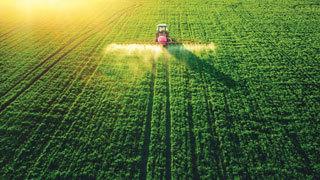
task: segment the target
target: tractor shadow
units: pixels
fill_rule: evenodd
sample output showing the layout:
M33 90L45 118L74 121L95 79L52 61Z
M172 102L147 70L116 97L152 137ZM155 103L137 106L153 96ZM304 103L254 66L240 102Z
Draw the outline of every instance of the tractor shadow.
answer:
M211 58L203 58L198 56L194 52L184 45L180 43L176 43L165 48L168 53L176 59L176 61L181 63L186 66L187 70L199 77L204 85L204 94L206 101L206 109L208 113L207 123L209 128L208 131L214 138L215 131L217 131L212 128L214 123L214 113L212 108L213 106L208 99L209 97L210 86L211 82L217 82L217 86L215 86L214 91L217 91L223 94L224 109L224 113L222 113L226 120L224 124L227 128L227 129L231 129L235 127L235 118L231 117L230 107L230 103L227 96L231 89L238 90L242 93L248 95L249 92L247 87L246 82L242 82L234 80L231 76L224 73L215 67ZM198 135L194 129L195 127L193 118L193 114L192 95L191 91L187 90L186 97L188 99L187 104L187 120L189 128L189 136L191 148L192 170L194 175L193 179L198 179L199 173L197 167L196 143L195 139ZM238 135L234 133L230 133L230 137L234 143L231 151L236 155L239 156L240 142ZM220 175L219 175L221 179L225 179L226 166L218 159L223 157L218 153L220 155L214 155L211 157L216 156L216 159L211 159L216 162L220 162L221 169L223 169ZM219 145L220 143L218 139L213 138L210 142L210 148L211 152L222 152L220 148L214 145L217 141ZM189 89L190 85L189 77L190 73L188 72L186 75L188 79L186 84L186 88Z
M190 50L185 47L182 43L175 43L165 48L169 54L173 56L178 62L181 62L185 64L189 70L193 71L197 74L203 74L209 77L210 79L208 80L216 81L222 84L225 90L239 88L243 89L246 85L247 83L243 81L238 81L234 80L231 76L224 73L217 69L212 63L209 58L204 59L199 57Z
M296 152L301 158L303 163L302 172L312 175L315 175L315 170L312 168L310 160L307 153L301 146L301 142L299 140L298 134L289 129L290 122L286 120L276 118L272 119L261 116L262 109L256 99L252 95L247 80L235 80L229 75L222 72L214 66L211 58L201 58L188 49L182 43L176 43L165 48L167 52L175 58L179 62L185 64L188 69L198 75L203 75L207 77L207 81L216 81L221 84L214 89L218 88L218 91L223 93L223 98L226 123L225 124L228 129L233 128L237 120L240 116L243 119L247 119L258 124L261 128L256 130L257 132L266 134L267 136L270 132L264 128L268 126L268 122L272 121L275 125L284 130L284 136L287 137L296 148ZM242 114L232 114L230 108L230 100L227 95L231 89L242 95L246 99L249 112ZM238 134L232 132L229 136L234 144L232 149L233 153L240 156L243 153L240 147L240 140ZM257 154L261 162L265 162L267 155L265 154L257 147L260 152ZM243 164L243 169L244 167L243 177L246 177L247 171L247 165ZM193 128L192 117L190 121L191 129ZM252 141L256 141L258 139L253 136Z

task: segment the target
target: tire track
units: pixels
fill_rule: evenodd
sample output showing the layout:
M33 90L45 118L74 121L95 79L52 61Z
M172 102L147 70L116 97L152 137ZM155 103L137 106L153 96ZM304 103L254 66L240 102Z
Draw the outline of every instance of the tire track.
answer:
M106 134L106 138L109 143L110 138L114 135L114 129L113 127L117 125L116 121L119 117L119 114L112 118L114 121L110 124L108 129L110 129L109 133ZM140 161L135 162L137 163L132 163L132 165L130 171L130 176L133 176L133 174L137 174L139 176L139 170ZM102 128L103 127L103 123L100 122L99 121L97 126L94 131L96 133L91 133L94 134L99 134L99 130L101 134L106 133ZM137 10L135 10L127 14L130 16L125 18L126 20L119 25L122 26L118 31L119 32L121 32L121 30L126 30L124 29L123 28L125 24L125 23L129 22L130 17L134 15L134 12ZM109 164L105 161L100 165L100 169L108 169L109 167L110 166L105 164ZM112 92L114 88L112 88L110 89L104 93L104 96L108 96L106 94L114 94L110 92ZM114 39L117 39L118 34L115 36L113 36L113 40L112 40L109 42L113 42ZM101 178L102 174L100 174L99 173L98 178ZM120 108L116 111L119 112L121 115L120 110ZM138 8L142 6L141 4L136 7ZM114 99L117 99L121 96L116 95L118 96ZM89 142L84 146L85 148L89 143ZM105 150L104 152L103 150L103 154L106 154ZM139 155L141 154L137 151L139 154ZM92 136L91 140L93 137L93 135ZM75 167L76 165L72 166ZM69 170L71 167L70 165ZM97 123L97 122L95 123L96 125ZM102 158L105 159L105 157Z
M90 142L91 141L92 141L94 137L94 133L95 135L99 134L99 131L101 131L103 124L102 122L95 122L94 120L95 117L89 121L97 125L96 128L92 131L90 140L82 147L79 148L83 148L87 147ZM121 26L121 28L119 28L119 33L122 29L123 30L124 25L127 24L127 23L132 15L134 15L137 10L140 6L140 4L137 8L131 11L126 15L130 15L128 16L126 16L125 21L117 24ZM133 174L136 173L139 175L137 171L138 167L137 166L139 162L135 163L132 163L131 169L130 172L130 179L134 178L133 177ZM102 100L109 95L114 90L110 89L107 91L106 91L101 95L104 96L100 99ZM100 105L101 106L97 109L100 109L103 107L103 103L102 101L98 101ZM109 140L113 133L113 131L106 137L108 137L107 139ZM80 153L80 151L76 152L78 153L72 158L76 158ZM113 36L113 40L109 41L112 42L113 42L114 39L117 39L118 34L117 36ZM111 130L115 125L115 123L111 123L113 124L110 127ZM68 169L72 169L73 168L71 164ZM103 170L103 163L102 162L101 167ZM81 133L77 136L80 137ZM102 63L100 60L100 64ZM102 132L100 133L104 133L106 132ZM100 110L96 111L98 112ZM139 147L136 148L139 149ZM100 66L99 64L98 67ZM72 126L74 125L73 123ZM137 154L139 154L138 152Z
M32 170L30 172L30 173L35 169L34 168L38 165L39 161L45 153L47 149L51 143L52 138L42 151L44 152L39 153L39 157L38 155L36 162L33 165L31 169L34 169ZM103 41L103 39L100 39L97 44L92 50L90 53L91 54L95 53L96 51L99 47ZM95 72L94 70L93 72L90 76L86 81L84 86L85 88L90 81L92 77ZM40 131L41 127L39 126L36 130L36 132ZM67 90L72 87L72 85L65 87L68 89L65 91L69 91ZM81 75L85 69L84 67L79 75L80 77ZM79 95L80 97L84 90L84 89L82 89ZM76 101L77 103L78 96L73 103L74 105L75 103ZM56 133L55 131L53 137L55 137ZM69 110L72 109L73 106L71 106ZM54 108L51 109L51 110L52 111ZM70 83L73 84L73 83L74 82ZM32 144L32 143L33 142L29 143ZM87 67L87 62L86 65ZM97 67L99 66L98 64ZM59 128L60 130L60 125ZM72 127L71 125L70 128ZM34 133L37 134L39 133ZM30 175L29 173L28 176ZM89 57L88 59L90 59ZM48 123L50 123L49 121ZM53 125L52 123L51 125ZM32 137L31 139L33 139ZM88 61L89 63L89 60Z
M194 132L193 116L192 99L192 94L189 89L190 87L190 76L191 76L187 68L186 76L187 78L185 83L187 91L186 93L187 105L187 122L189 131L190 149L191 160L192 172L193 177L191 178L196 180L200 179L200 177L197 165L196 146L196 142Z
M78 101L84 92L88 84L92 79L93 75L96 73L97 69L100 65L103 57L102 57L98 59L101 59L97 61L100 62L96 65L90 68L94 70L93 71L90 76L90 77L85 80L84 85L85 89L84 87L79 93L76 98L72 103L72 104L67 113L68 114L70 113L72 108L76 105ZM45 153L52 143L54 138L51 138L51 139L45 146L40 154L32 168L34 168L39 164L41 159L45 154ZM93 51L92 53L96 52L97 49L101 46L101 42L105 41L105 36L104 36L98 41L101 41L97 43L97 46L91 51ZM65 126L69 126L68 130L67 129L66 134L69 134L77 121L75 121L70 124L70 126L69 124ZM57 137L57 134L59 130L57 130L52 134L54 134L53 137ZM141 6L139 5L138 5L131 10L136 9ZM111 28L109 31L104 33L104 34L108 34L111 30ZM62 125L61 123L58 128L59 129L61 129ZM35 131L39 131L40 126L39 128ZM64 120L63 123L65 122L68 123L68 122ZM66 142L62 142L63 144ZM48 166L48 164L45 165ZM127 11L130 12L132 11Z
M25 142L28 137L29 139L29 136L20 136L18 139L20 140L18 141ZM18 152L17 158L19 158L20 157L24 149L25 151L25 148L24 148L18 148L22 150ZM24 144L20 144L22 145L18 147L21 147L22 146L26 147L30 144L27 142ZM37 134L38 133L33 133L33 135L31 135L30 139L33 140L33 136L36 136ZM39 128L41 128L41 126L38 126L35 130L35 131L39 131ZM35 126L37 125L35 124L30 127L28 128L34 129L34 125ZM42 76L42 74L39 74L37 77L38 80L38 77ZM97 48L95 46L94 50ZM92 53L93 51L92 49L92 52L89 53ZM69 50L72 51L72 50L73 49ZM32 80L31 84L33 82ZM48 126L48 124L45 125ZM44 70L43 73L45 72ZM9 160L8 158L7 161ZM65 54L67 54L66 52ZM31 132L30 134L32 134Z
M52 54L45 59L40 63L34 67L28 72L24 75L15 83L6 91L2 94L1 95L1 96L5 96L13 89L24 80L31 74L41 67L44 64L50 60L61 52L67 47L77 40L77 37L73 37L65 45L61 47ZM0 111L1 113L1 109Z
M171 179L171 118L170 99L170 90L169 71L168 58L165 54L165 67L166 85L166 117L165 115L166 121L166 133L165 137L166 149L166 173L165 175L166 179Z
M228 131L226 132L230 133L230 135L229 139L232 144L232 148L230 151L233 155L229 157L232 157L238 160L239 158L244 156L244 152L242 148L241 150L240 144L240 140L239 135L235 132L234 131L230 132L231 131L229 130L233 128L235 123L234 118L231 114L229 104L227 97L227 93L229 92L230 87L235 88L240 87L245 95L246 93L243 89L243 88L247 89L247 85L246 82L239 82L235 81L230 84L234 84L231 86L226 85L229 89L225 89L223 93L224 108L225 116L225 120ZM230 37L230 39L234 39L236 36L233 31L227 31L227 30L226 26L222 23L221 14L219 11L215 10L216 16L215 20L220 28L219 29L222 33L223 31L223 36L228 37ZM250 178L248 168L248 164L242 164L243 170L240 175L241 175L241 177L245 179ZM226 163L221 164L223 165L222 167L227 169L229 166L233 166L227 160ZM229 173L226 170L224 176L228 178L233 176L234 175ZM251 96L246 96L249 97Z
M15 27L10 31L5 34L2 35L2 37L1 36L0 36L0 41L4 41L9 40L10 43L12 43L17 40L15 39L9 39L12 38L18 33L20 32L17 30L24 30L22 29L27 28L27 23L21 23L23 24L19 24L18 27ZM24 36L28 34L30 32L24 32L20 35L24 35ZM2 40L1 38L3 38ZM16 33L13 33L14 32Z
M14 29L11 31L23 30L26 28L29 30L31 30L27 28L30 26L30 27L32 26L33 28L41 31L42 29L39 27L48 26L54 26L52 25L56 23L55 22L46 20L46 21L43 22L41 21L42 24L36 24L38 25L30 24L29 24L23 21L18 23L19 22L15 23L19 25L13 25L19 27L15 27L11 28ZM11 34L10 37L5 37L5 39L1 40L0 38L0 41L8 40L9 39L13 36L19 34L17 35L25 37L32 32L34 31L32 30L30 31L23 31L21 32L19 31L15 34ZM13 48L19 45L21 41L22 43L23 41L24 40L13 38L15 39L11 39L8 43L12 44L14 43L16 44L10 47ZM65 26L69 27L74 25L74 23L70 23L66 25ZM49 16L45 16L47 17L42 17L45 19L49 19ZM83 19L80 21L84 21L84 17ZM89 25L87 25L83 27L87 27ZM41 41L41 38L39 38L39 41ZM92 16L95 16L93 13ZM5 47L7 47L6 45ZM8 48L10 48L9 46ZM16 42L17 41L19 42Z
M5 39L1 39L2 38L17 30L18 29L20 28L15 27L9 30L9 31L4 33L0 35L0 40L1 41L5 40L6 38Z
M0 37L0 41L5 41L13 37L15 34L11 34L14 32L20 29L22 29L22 27L18 27L10 31L5 34L2 35L2 37Z
M317 175L311 166L311 162L309 157L305 151L302 147L297 134L296 132L290 132L288 128L287 127L283 128L285 129L286 136L288 137L295 148L296 153L302 158L302 161L304 165L304 167L302 167L301 173L305 173L309 175L314 175L312 176L316 177L320 175Z
M6 91L2 94L1 95L1 96L5 96L13 89L19 84L23 81L30 75L38 69L43 65L49 61L57 55L61 53L65 49L75 42L77 40L95 30L96 29L91 29L89 30L88 30L83 33L80 32L67 41L66 44L61 47L54 52L33 68L23 76ZM114 22L117 18L121 18L120 17L116 17L119 13L122 15L121 13L134 6L131 6L129 7L117 12L108 19L115 18L115 19L111 21L106 25L109 25ZM90 27L90 23L86 25L84 29L86 29ZM101 17L100 16L100 15L96 17L97 18ZM0 114L1 112L1 107L0 109ZM94 34L90 35L93 36Z
M220 145L221 147L221 142L218 137L218 135L215 128L213 128L215 120L214 119L214 113L212 104L208 99L210 98L209 94L209 90L208 83L206 80L205 75L201 73L201 79L202 79L204 86L204 94L205 104L206 114L207 118L208 130L207 130L211 137L209 144L209 152L211 155L213 160L217 163L218 171L218 177L221 179L227 179L226 174L226 168L223 162L223 156L221 152ZM204 68L203 65L199 65L201 66L201 72L202 72Z
M12 37L15 34L11 34L11 33L16 31L25 27L25 25L29 24L27 23L19 20L19 21L14 20L14 17L13 19L12 17L10 22L6 22L6 24L10 24L12 25L10 29L11 30L9 30L6 32L0 35L0 41L4 41ZM45 17L48 18L48 16ZM1 39L2 38L4 39Z
M229 137L228 137L233 144L232 149L229 151L234 155L229 157L237 158L241 157L244 153L242 148L241 150L240 141L238 134L232 131L230 132L229 133ZM234 118L231 114L230 109L230 107L227 96L227 92L223 92L224 109L225 115L226 125L226 129L230 130L233 129L234 125ZM247 179L250 178L250 177L247 164L243 164L243 172L240 174L241 178ZM232 174L228 174L229 176L228 178L232 177L233 179L234 174L230 173ZM229 165L233 166L230 164L229 164Z
M29 23L24 20L19 20L18 22L14 20L13 19L13 23L12 21L11 23L15 24L11 26L15 26L11 28L13 32L14 31L15 31L28 27ZM54 20L48 21L49 18L50 20L50 15L47 15L42 17L44 20L41 21L42 23L45 22L47 26L48 25L52 25L49 23L54 23ZM9 36L11 37L5 37L5 39L1 40L0 38L0 41L6 40L12 37L15 34L11 35ZM29 33L27 32L23 32L22 36L23 35L27 35ZM72 26L72 23L70 23L69 26ZM84 18L81 20L84 21ZM92 16L94 16L93 13ZM40 26L42 25L37 25ZM1 39L1 34L0 37Z
M34 78L25 86L20 90L12 97L3 104L1 105L0 109L0 113L2 112L10 105L22 94L27 90L35 83L44 75L53 67L65 57L71 52L79 46L88 39L91 37L89 36L79 42L69 50L66 52L50 65L43 71Z
M7 50L9 51L16 48L20 48L22 41L23 42L25 42L31 37L27 36L28 33L25 33L23 37L21 38L17 37L9 42L5 42L8 43L3 45L3 47L2 45L0 51ZM32 44L38 44L38 43L43 41L43 38L41 37L37 38L39 39L33 40ZM44 35L45 36L46 36L50 34L50 32L49 32ZM30 49L35 47L28 47ZM44 49L45 47L43 46L42 48ZM25 46L24 44L23 46ZM26 50L25 48L24 50ZM30 32L31 33L30 31L29 34Z
M104 35L98 42L97 44L96 42L96 45L91 51L89 54L92 54L96 52L98 47L101 46L101 41L102 43L104 39L105 40L104 36L105 37ZM105 33L103 34L109 34L107 33L111 31L111 30L111 29ZM110 27L106 26L103 30L107 29L108 28ZM72 85L69 85L70 86L65 88L69 89L70 87ZM89 59L86 64L90 61L90 58L87 58ZM38 127L36 131L38 131L40 127ZM135 8L139 7L137 6L133 7ZM121 17L123 17L122 15ZM88 56L90 57L90 55Z
M17 79L16 81L9 89L5 91L2 95L3 96L7 95L10 91L22 81L26 79L28 75L29 74L33 73L35 70L33 71L34 68L32 68L30 72L24 73L26 74L21 73L22 75L19 79L17 76L16 80ZM23 69L26 64L28 64L27 60L26 62L22 64L17 68L9 74L8 73L7 77L11 77L13 76L22 69ZM28 37L25 37L21 40L17 39L14 45L10 46L9 47L5 46L8 50L18 47L19 47L20 43L28 39ZM45 58L43 57L46 51L46 49L45 47L40 50L42 51L36 52L36 53L34 58L38 58L43 59ZM31 44L38 44L37 48L41 48L40 45L42 43L39 43L43 40L42 38L38 38ZM56 41L57 35L51 35L51 32L47 32L46 35L51 36L55 39L53 40ZM66 35L61 35L65 38L69 38L64 36L68 36ZM42 66L39 64L35 66ZM0 83L4 83L5 81L0 82ZM49 38L50 39L45 39L47 40L51 39ZM40 63L44 64L41 62L40 62ZM86 29L85 27L84 29ZM70 39L69 40L70 42Z
M50 138L52 139L47 144L42 151L41 155L37 158L37 160L36 164L38 164L41 159L46 153L45 153L52 143L54 138ZM85 88L81 90L81 91L77 96L77 98L73 102L71 108L70 107L67 114L69 114L70 113L72 108L77 105L77 103L84 92L85 90ZM84 87L88 86L87 85L91 80L96 71L99 66L99 65L102 61L102 58L101 58L98 65L95 66L91 69L94 69L93 73L90 76L86 81ZM67 134L71 133L72 129L77 121L69 122L72 124L70 124L65 120L64 119L63 123L68 123L68 125L64 124L69 127L66 133ZM52 134L54 134L53 137L57 137L58 136L57 134L59 130L57 130ZM57 128L61 130L62 124ZM65 142L61 142L63 143L60 145L58 146L63 146L62 144L65 144ZM139 5L134 8L135 9L139 7L141 6ZM48 166L48 164L44 164L47 166ZM102 43L98 43L98 45L100 44ZM131 12L130 10L129 12ZM103 41L103 38L102 39Z
M302 162L304 166L302 171L301 172L301 173L305 173L309 175L315 175L315 171L311 164L312 164L310 159L308 155L304 149L302 148L301 143L299 140L298 135L296 132L290 132L288 126L289 122L287 121L276 121L278 120L274 121L274 122L282 124L284 129L285 134L289 139L295 148L296 153L302 158ZM273 47L277 47L275 48L280 49L276 52L284 58L282 59L287 61L285 62L289 62L291 66L297 67L296 63L295 62L291 60L290 56L278 45L272 40L270 36L262 36L262 34L258 34L259 39L264 39L269 40L265 42L269 44ZM246 13L237 13L237 10L234 8L232 8L233 12L239 16L240 18L249 23L254 24L252 21L257 19L246 9L242 8L245 12ZM258 114L258 110L261 112L260 108L256 105L258 104L254 99L249 102L254 105L255 105L254 108L250 108L257 114ZM245 91L248 96L250 96L250 93L248 87L247 88L246 86ZM302 72L298 72L299 75L303 76L304 75L300 73ZM264 27L265 31L269 28ZM306 76L308 77L312 79L310 76ZM261 116L257 118L261 119ZM251 20L247 20L249 19L249 16ZM288 48L287 44L285 46ZM260 121L263 122L265 121Z
M85 83L84 87L88 86L87 85L91 80L93 75L95 74L96 70L99 66L99 65L101 62L102 57L101 56L99 64L97 65L93 68L94 70L92 74L91 73L90 78L87 79ZM97 46L92 50L94 54L97 48L98 49L101 44L100 42L101 42L105 41L105 38L104 37L99 40L101 41L97 43ZM76 103L79 98L78 98L71 104L73 104L69 110L68 109L68 113L70 113L70 111L72 108ZM82 96L81 95L83 92L85 88L84 89L82 89L80 93L79 92L78 96ZM73 122L69 129L71 129L67 131L69 132L71 130L74 124ZM108 34L111 30L109 30L109 31L104 34ZM68 88L69 90L72 85L71 85ZM40 153L43 154L44 154L45 151L44 149L44 152ZM86 67L88 62L89 64L89 60L86 64ZM56 136L56 133L53 134L55 134L54 137ZM137 5L137 7L135 9L139 7ZM85 69L81 70L84 71L84 70ZM50 145L46 146L48 147ZM60 126L59 129L61 128ZM49 144L51 143L47 143Z
M156 67L155 61L156 60L152 59L152 68L150 80L150 85L148 102L147 106L146 121L144 133L144 140L143 144L141 157L140 174L140 178L141 180L145 180L147 177L147 167L149 152L149 147L151 139L150 140L151 132L151 124L153 108L154 94L155 83Z
M214 127L215 120L214 116L214 112L212 104L209 100L210 97L209 92L209 87L208 85L209 83L204 72L207 72L205 64L201 63L201 59L200 59L195 62L197 64L196 68L197 68L201 75L201 80L204 87L203 86L203 91L205 103L206 114L208 127L207 130L210 135L211 135L211 139L209 141L209 153L213 157L211 157L213 161L218 164L216 166L218 169L218 177L221 179L227 179L226 174L226 168L223 162L224 157L223 156L221 152L220 145L221 147L221 141L219 140L219 136L216 130ZM199 22L200 25L205 34L208 34L202 22ZM202 15L198 13L197 15L200 19ZM196 39L193 32L192 38Z
M32 140L25 144L23 148L18 148L21 149L22 149L20 152L15 159L21 159L24 155L22 154L23 152L22 150L28 149L30 148L28 148L34 139L38 139L38 138L34 136L30 138ZM96 45L92 50L90 53L91 54L95 54L93 53L98 52L97 50L100 46L101 48L101 43L106 40L105 36L102 36ZM87 85L91 80L96 71L96 70L99 65L99 62L98 64L92 67L89 67L89 69L93 69L93 71L90 76L90 77L85 80L85 86L84 84L85 88ZM68 112L70 112L70 109L76 105L76 101L77 103L79 98L84 91L84 89L82 89L80 93L76 99L72 104L71 108L69 108ZM30 168L33 169L39 162L39 161L43 155L46 155L43 153L39 153L40 156L38 157L36 156L37 158L36 163ZM48 142L50 143L46 143L45 146L41 151L45 152L51 143L51 141ZM39 130L44 126L39 126L36 130L36 132L43 132ZM47 141L44 139L42 139L42 142L35 142L38 144L42 144ZM108 31L103 33L106 34L110 34L108 33L112 30L111 29ZM56 132L55 130L53 137L55 137L57 133L58 129ZM37 155L28 154L28 157L30 158L29 156L33 156ZM50 130L51 128L55 129L54 126L50 126ZM32 171L30 171L28 175L29 176L30 176ZM69 128L70 130L72 126L73 128L73 123ZM109 27L105 27L103 30L107 29ZM46 124L48 123L52 125L52 123L48 122ZM61 125L57 128L60 129ZM38 134L39 133L34 133L34 135ZM90 60L86 61L89 62L89 61ZM46 128L48 127L43 127Z
M22 94L27 90L35 83L53 67L63 59L71 52L78 47L83 43L96 34L100 32L101 32L102 29L99 29L95 32L94 32L83 39L79 42L75 44L75 45L56 60L51 64L43 71L34 78L25 86L20 90L12 97L3 103L0 107L0 113L2 112L9 106ZM114 19L110 21L107 25L109 25L111 24L124 15L129 9L137 7L137 5L134 5L121 11L119 15L119 12L118 12L112 17L116 17ZM54 56L58 54L65 48L74 42L77 39L72 39L70 44L68 44L65 46L64 46L50 56L45 60L46 62L53 58ZM93 30L93 29L86 32L86 34L92 32ZM41 67L41 65L39 66L37 66L37 68ZM40 63L42 64L46 63L44 62L45 63Z

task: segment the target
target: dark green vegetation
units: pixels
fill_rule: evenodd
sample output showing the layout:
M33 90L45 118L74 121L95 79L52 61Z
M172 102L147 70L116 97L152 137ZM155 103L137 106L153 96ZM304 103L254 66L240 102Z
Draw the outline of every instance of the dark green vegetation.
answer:
M100 2L97 9L88 14L78 17L77 22L45 17L33 22L9 16L0 18L0 177L21 178L94 177L104 179L125 178L130 179L149 178L195 179L281 177L305 179L320 178L320 33L320 3L310 0L301 1L252 0L248 1L232 0L138 0L124 1ZM184 44L166 49L156 56L149 52L145 54L126 54L106 52L105 48L111 43L124 44L134 43L153 44L155 27L159 23L166 23L170 25L171 36L181 43L202 44L215 43L215 51L192 51Z

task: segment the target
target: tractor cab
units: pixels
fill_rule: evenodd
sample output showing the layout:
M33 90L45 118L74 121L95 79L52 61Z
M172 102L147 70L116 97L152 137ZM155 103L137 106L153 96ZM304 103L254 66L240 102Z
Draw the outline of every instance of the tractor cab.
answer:
M157 25L157 32L168 32L168 26L165 24L161 24Z
M168 27L166 24L159 24L158 26L157 24L156 40L156 42L160 44L160 45L167 46L170 42Z

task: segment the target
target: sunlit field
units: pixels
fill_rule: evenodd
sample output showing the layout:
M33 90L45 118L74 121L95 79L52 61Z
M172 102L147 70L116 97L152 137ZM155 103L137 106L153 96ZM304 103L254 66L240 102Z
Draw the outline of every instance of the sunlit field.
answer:
M232 0L32 0L0 0L0 179L320 179L320 90L320 3L311 0L301 1L252 0L248 1ZM165 47L156 42L156 25L164 23L168 25L170 43Z

